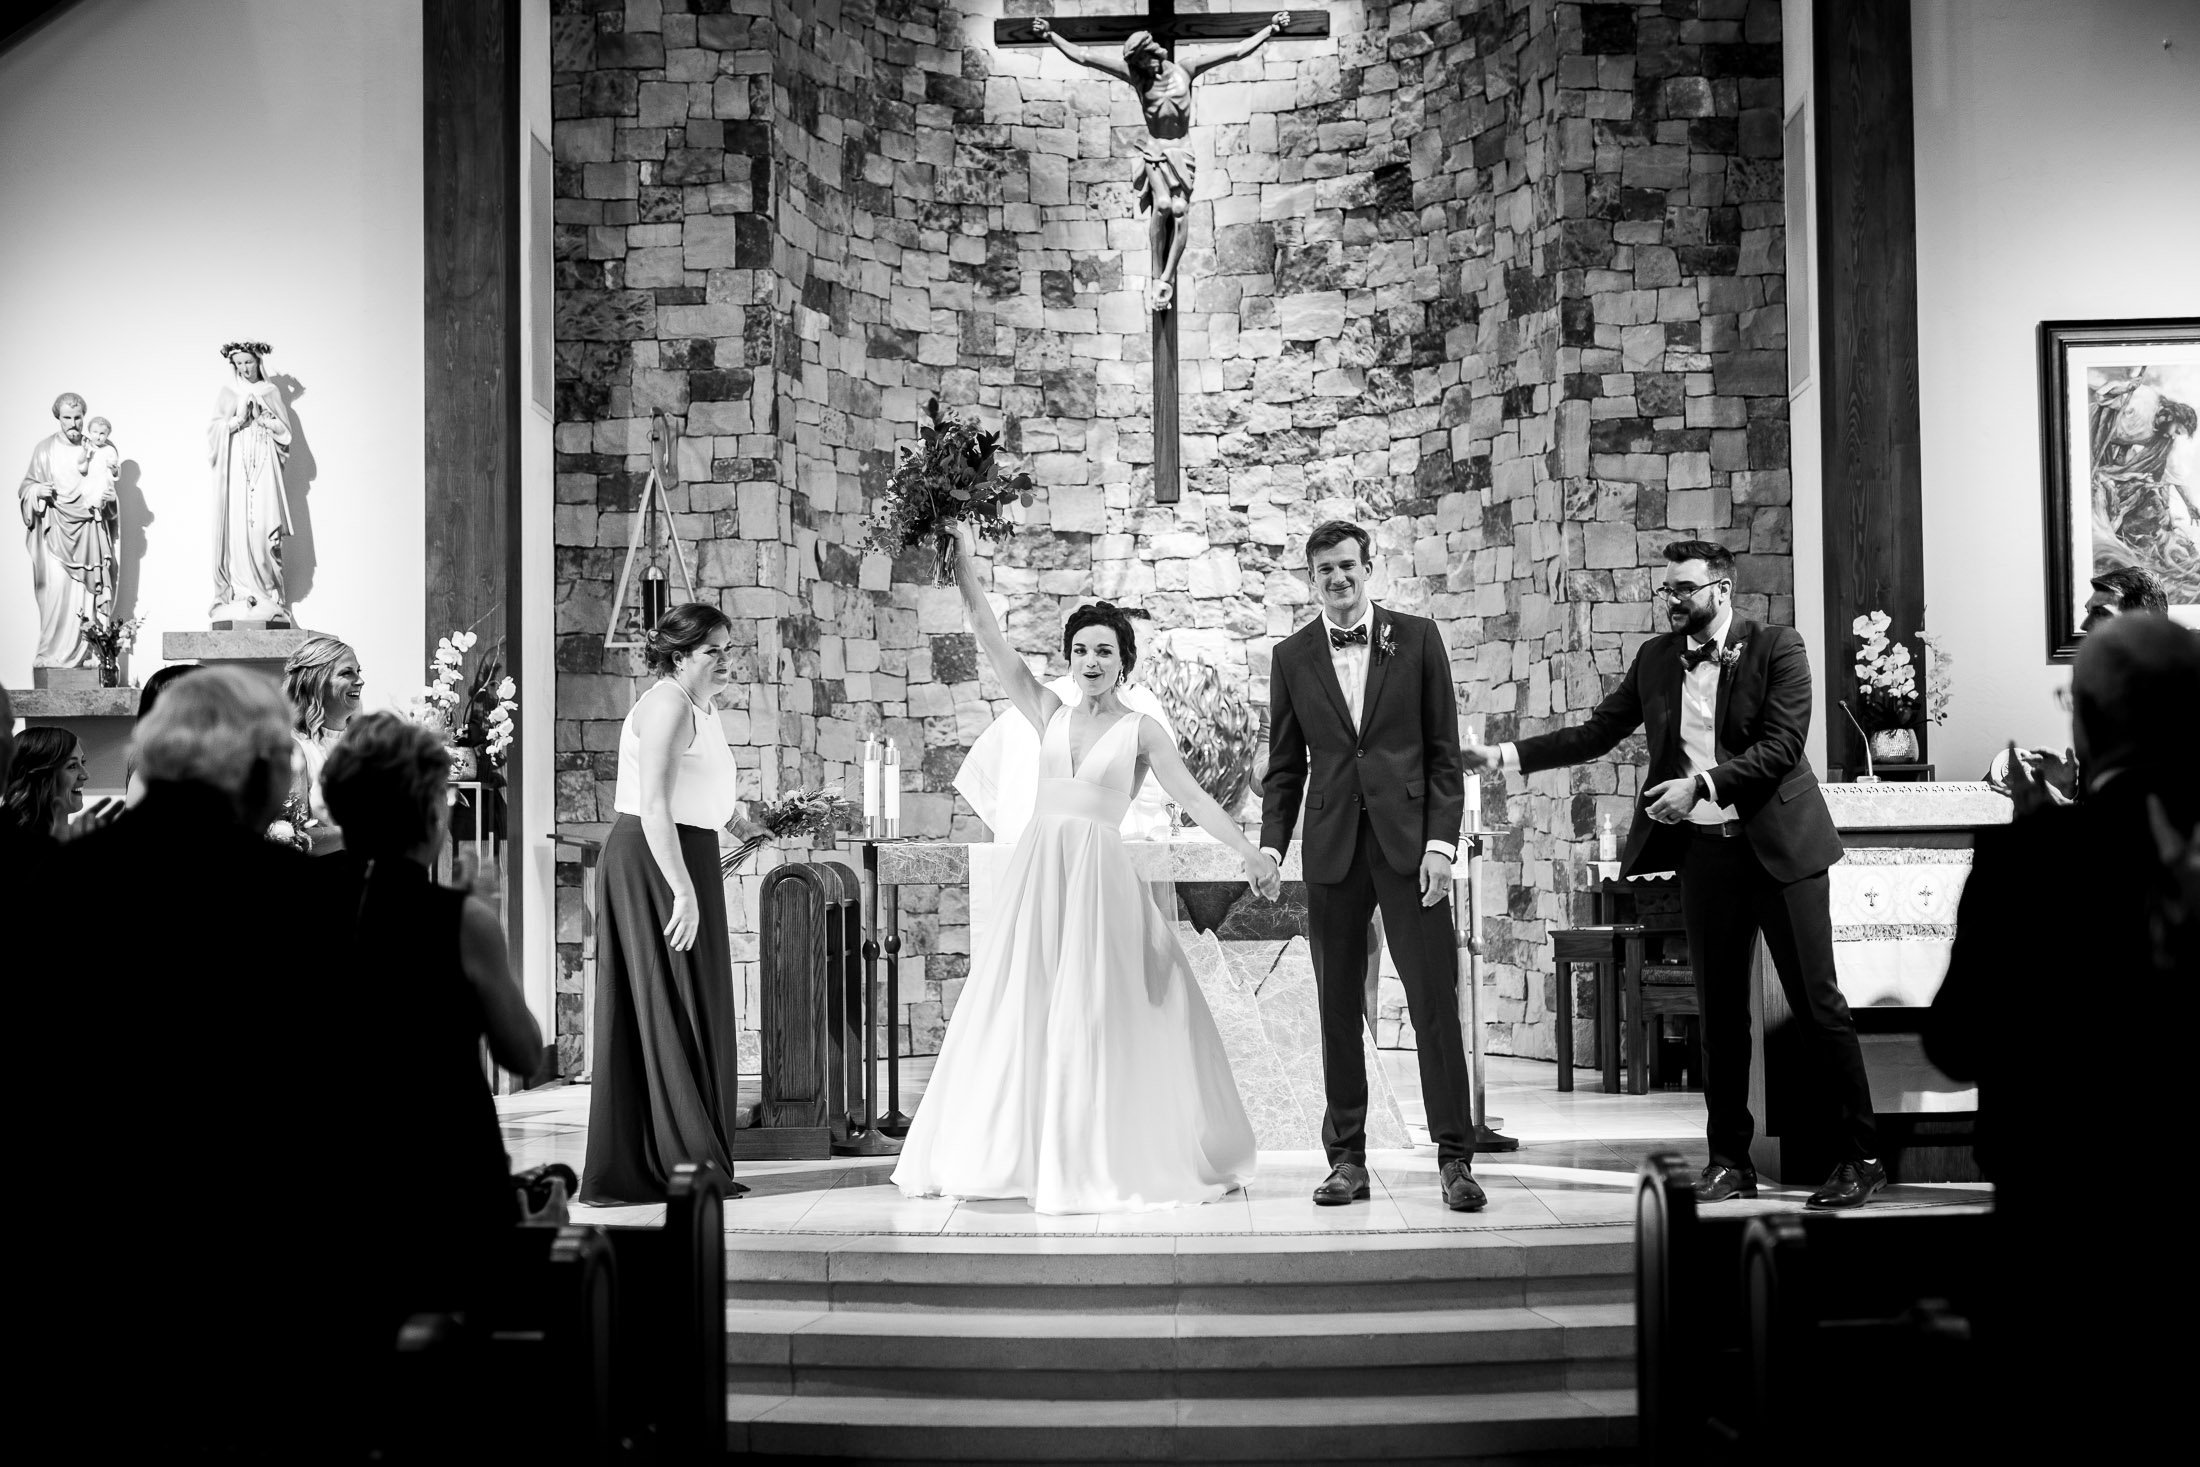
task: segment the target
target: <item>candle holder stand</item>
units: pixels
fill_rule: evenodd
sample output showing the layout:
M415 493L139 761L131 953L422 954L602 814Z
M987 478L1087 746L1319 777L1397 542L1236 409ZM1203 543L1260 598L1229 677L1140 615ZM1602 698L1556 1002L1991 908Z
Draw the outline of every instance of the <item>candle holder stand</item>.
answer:
M900 838L884 832L900 823L873 819L866 821L866 834L855 842L859 846L864 890L862 898L864 983L862 1053L862 1114L849 1113L849 1139L833 1148L839 1154L869 1156L898 1155L910 1121L899 1110L899 980L898 889L880 884L878 847ZM885 1111L881 1115L879 1090L880 1028L884 1029L886 1080ZM884 994L879 991L878 967L883 956L886 970ZM886 1013L880 1013L882 995Z

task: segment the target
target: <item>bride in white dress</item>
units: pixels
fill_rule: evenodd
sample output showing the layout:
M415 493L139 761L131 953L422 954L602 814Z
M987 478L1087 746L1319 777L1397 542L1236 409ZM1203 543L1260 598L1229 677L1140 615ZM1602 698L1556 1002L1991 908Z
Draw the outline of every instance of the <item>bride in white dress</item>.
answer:
M1103 603L1071 614L1064 647L1083 700L1072 710L1042 686L1008 644L981 586L967 530L958 533L958 577L971 625L1016 709L1042 732L1035 812L1015 846L999 898L1000 919L977 954L892 1179L905 1194L969 1199L1024 1198L1042 1215L1139 1211L1211 1202L1251 1180L1257 1149L1220 1037L1182 948L1124 850L1119 824L1146 773L1244 862L1248 881L1271 898L1280 884L1277 870L1190 776L1174 744L1153 719L1124 710L1117 686L1136 663L1135 639L1124 613Z

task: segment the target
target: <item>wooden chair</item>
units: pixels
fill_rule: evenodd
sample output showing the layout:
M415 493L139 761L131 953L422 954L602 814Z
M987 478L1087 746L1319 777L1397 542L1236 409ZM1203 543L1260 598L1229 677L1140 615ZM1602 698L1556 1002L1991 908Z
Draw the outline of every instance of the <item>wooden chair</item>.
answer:
M1621 1018L1619 1007L1622 989L1632 993L1638 986L1645 928L1638 924L1618 923L1553 931L1551 935L1559 1003L1557 1034L1558 1091L1573 1091L1573 982L1570 965L1591 965L1596 975L1595 1033L1605 1094L1619 1092Z

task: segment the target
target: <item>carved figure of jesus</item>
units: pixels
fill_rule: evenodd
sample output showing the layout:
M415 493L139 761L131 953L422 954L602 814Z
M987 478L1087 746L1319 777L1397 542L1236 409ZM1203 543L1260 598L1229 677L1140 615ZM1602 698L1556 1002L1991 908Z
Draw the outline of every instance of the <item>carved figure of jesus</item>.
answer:
M1150 31L1135 32L1124 43L1120 61L1066 42L1053 32L1046 18L1032 18L1032 30L1073 62L1127 82L1138 95L1149 138L1140 147L1139 203L1148 214L1154 275L1149 292L1149 306L1156 313L1170 310L1174 303L1176 271L1185 247L1196 172L1195 155L1187 142L1192 122L1192 83L1206 71L1251 54L1291 23L1289 11L1278 11L1267 27L1230 49L1189 63L1177 63Z

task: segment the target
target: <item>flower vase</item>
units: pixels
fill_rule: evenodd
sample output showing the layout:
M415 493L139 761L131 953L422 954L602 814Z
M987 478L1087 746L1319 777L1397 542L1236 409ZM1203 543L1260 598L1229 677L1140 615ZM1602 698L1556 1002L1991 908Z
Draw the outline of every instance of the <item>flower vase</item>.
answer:
M1919 749L1915 730L1908 728L1880 730L1873 732L1869 739L1871 753L1874 763L1912 763L1918 760Z
M475 781L479 774L478 752L470 746L453 746L448 751L451 759L450 780L454 783Z
M118 653L101 653L99 661L99 687L104 688L120 688L121 680Z

